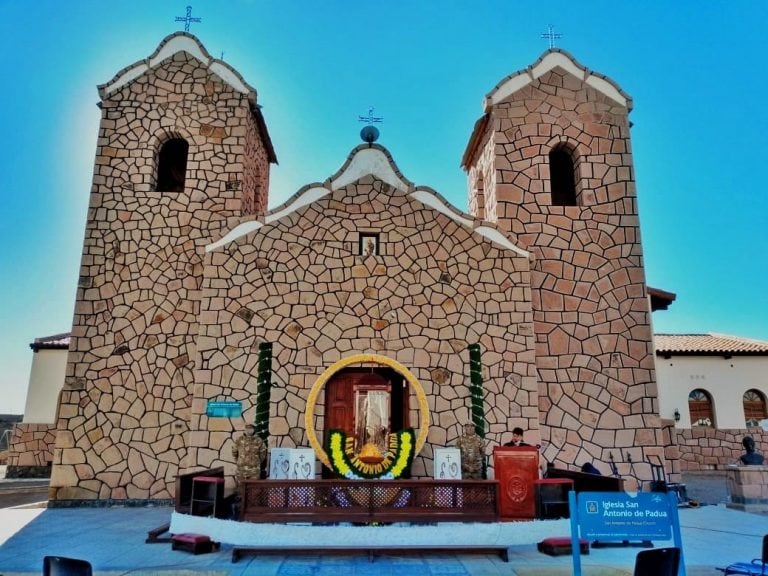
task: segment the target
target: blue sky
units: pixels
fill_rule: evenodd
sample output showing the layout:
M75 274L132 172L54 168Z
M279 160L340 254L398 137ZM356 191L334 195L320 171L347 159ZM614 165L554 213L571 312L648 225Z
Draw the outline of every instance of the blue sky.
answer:
M192 14L204 20L190 29L214 56L223 56L256 89L280 163L272 172L269 206L277 205L306 183L323 180L335 172L359 140L357 116L372 106L383 119L380 143L388 148L405 176L418 185L430 185L464 211L467 207L466 176L458 166L474 122L482 114L481 98L504 77L534 62L548 46L541 36L551 22L564 37L556 43L584 65L613 79L634 99L632 139L648 285L678 294L671 309L654 315L655 332L719 332L768 340L768 192L764 178L768 157L765 104L768 87L765 60L768 1L560 2L390 0L386 2L197 0ZM184 15L187 2L133 0L129 2L0 0L0 124L4 133L0 143L0 243L0 413L22 413L32 355L28 345L34 338L70 330L99 118L96 85L110 80L118 70L149 55L164 37L184 27L173 19Z

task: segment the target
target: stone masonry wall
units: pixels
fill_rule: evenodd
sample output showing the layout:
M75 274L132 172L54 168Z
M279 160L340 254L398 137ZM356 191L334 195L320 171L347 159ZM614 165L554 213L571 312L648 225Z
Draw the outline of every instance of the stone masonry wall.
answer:
M760 428L740 429L717 429L701 427L684 429L676 429L676 435L680 453L680 463L681 471L686 472L713 470L724 470L728 465L738 463L739 459L744 452L741 442L744 436L749 435L755 440L756 450L768 459L768 433Z
M53 449L56 433L56 426L49 424L40 424L18 423L13 428L8 453L8 462L9 472L6 477L18 477L25 476L24 472L18 469L27 468L48 469L53 460Z
M486 140L479 148L480 152L476 163L469 168L468 177L470 184L470 191L468 203L468 211L477 218L491 222L495 222L497 211L495 158L496 150L492 133L486 133Z
M267 210L270 163L265 149L259 136L258 127L249 113L245 118L246 122L245 127L237 127L236 132L240 135L246 135L243 159L242 206L241 213L246 214L253 214L261 217ZM236 181L228 183L230 188L237 189L240 184Z
M182 51L104 100L81 265L65 385L62 392L51 485L52 499L165 498L172 496L174 479L185 453L191 397L204 248L241 212L240 192L227 183L243 180L244 153L253 130L247 96L235 91ZM155 192L157 152L164 139L181 136L190 143L184 192Z
M652 346L629 135L628 110L557 67L492 107L489 129L494 132L497 214L489 215L486 201L486 217L518 237L522 246L533 252L532 289L538 372L540 381L540 410L545 459L567 466L579 466L586 461L606 461L611 448L640 447L642 459L651 454L665 457L659 418ZM548 152L561 142L574 150L579 206L552 206Z
M469 422L469 378L467 345L481 343L488 426L488 454L494 444L510 440L512 427L521 425L538 434L537 388L533 353L528 260L507 249L502 249L370 175L207 255L195 373L195 397L192 407L189 468L225 465L230 476L234 470L231 446L245 423L253 420L259 342L273 342L275 381L270 418L270 446L307 446L303 418L310 388L327 367L342 358L361 353L384 355L405 365L423 385L433 415L426 447L413 466L416 477L431 474L432 447L451 445L460 435L462 423ZM243 419L205 418L207 399L230 398L243 401ZM357 254L359 232L379 233L381 255L365 257ZM323 437L322 409L316 415L317 435Z

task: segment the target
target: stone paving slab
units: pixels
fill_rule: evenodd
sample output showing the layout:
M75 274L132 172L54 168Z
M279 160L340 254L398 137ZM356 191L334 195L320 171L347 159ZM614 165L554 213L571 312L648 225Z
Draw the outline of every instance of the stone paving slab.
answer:
M96 576L143 576L151 574L181 576L310 576L380 575L385 576L562 576L572 573L572 560L569 556L551 557L538 553L534 543L541 535L535 531L546 526L544 522L519 523L520 529L529 534L532 543L512 546L508 564L493 556L451 555L400 557L395 555L378 557L370 563L365 555L350 557L315 556L297 557L248 557L235 564L231 563L231 546L224 544L219 552L198 556L172 550L169 544L144 544L147 531L169 520L172 510L168 508L114 508L93 509L0 510L0 527L8 526L14 531L0 547L0 572L3 576L40 575L44 555L60 555L83 558L93 563ZM714 567L759 556L762 535L768 533L768 518L728 509L723 506L706 506L696 509L681 509L680 514L684 553L688 576L713 576L718 574ZM583 576L631 576L637 548L606 548L592 551L582 559ZM669 542L656 542L656 546L667 546Z

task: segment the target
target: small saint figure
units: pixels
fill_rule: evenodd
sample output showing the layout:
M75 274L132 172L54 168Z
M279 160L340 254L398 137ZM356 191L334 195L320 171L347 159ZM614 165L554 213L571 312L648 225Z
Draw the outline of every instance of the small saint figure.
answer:
M745 436L742 440L742 444L746 452L740 457L740 462L744 465L764 465L764 457L756 451L754 439L750 436Z
M465 424L462 436L456 441L455 445L460 451L461 458L462 478L467 479L482 479L483 469L483 462L485 450L483 439L476 432L474 424Z
M232 453L236 460L236 470L235 479L238 484L247 479L260 479L262 466L266 458L267 452L267 448L263 440L255 434L255 427L249 423L241 436L237 439L232 447Z

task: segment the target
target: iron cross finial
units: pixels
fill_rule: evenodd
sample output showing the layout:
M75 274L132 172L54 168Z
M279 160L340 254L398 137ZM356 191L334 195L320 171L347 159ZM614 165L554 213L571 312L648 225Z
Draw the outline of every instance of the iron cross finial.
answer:
M360 122L365 122L369 124L376 123L380 123L383 121L383 117L376 117L373 115L374 107L368 107L368 116L359 115L358 118Z
M175 20L177 22L185 22L184 30L189 33L190 27L190 23L199 23L203 20L198 17L192 17L192 7L187 5L186 9L186 13L185 17L176 17Z
M550 24L546 33L541 34L541 38L548 39L549 43L549 49L555 48L555 40L562 38L562 33L554 33L554 26Z

